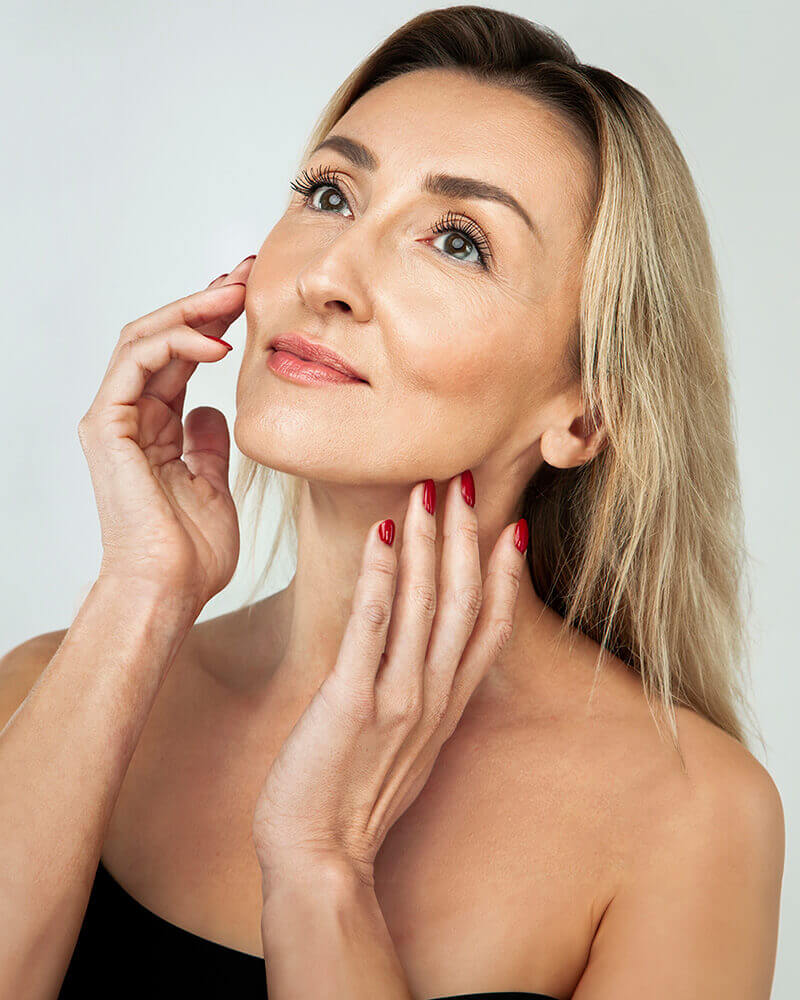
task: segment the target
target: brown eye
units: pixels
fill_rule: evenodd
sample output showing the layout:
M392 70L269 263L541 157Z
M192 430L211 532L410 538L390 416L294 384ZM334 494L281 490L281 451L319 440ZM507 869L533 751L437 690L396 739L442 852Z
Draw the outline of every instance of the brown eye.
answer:
M335 211L347 203L344 197L340 190L335 185L318 185L311 194L310 199L312 201L317 191L323 191L318 201L317 206L321 211Z
M441 234L445 237L442 252L458 260L462 260L488 270L488 263L492 257L491 248L488 239L474 221L467 217L450 212L436 222L431 231ZM470 259L468 255L474 250L478 257ZM467 256L463 256L466 250Z
M290 187L300 193L306 205L311 205L316 211L331 212L338 212L339 208L347 204L345 196L334 179L337 175L336 172L326 167L303 171L302 175L291 182ZM320 189L324 192L320 200L320 207L311 204L312 199Z

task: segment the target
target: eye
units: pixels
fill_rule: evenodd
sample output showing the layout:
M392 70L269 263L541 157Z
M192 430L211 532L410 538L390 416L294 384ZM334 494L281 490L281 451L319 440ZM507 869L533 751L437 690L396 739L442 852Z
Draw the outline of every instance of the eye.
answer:
M291 182L290 186L301 194L306 202L318 211L335 211L347 202L345 197L336 181L337 173L326 167L303 171L300 176ZM333 194L324 193L319 200L323 207L312 204L312 200L317 191L328 187Z
M448 234L444 242L449 245L448 256L450 251L457 253L463 253L465 248L469 254L473 249L477 254L477 258L467 261L488 270L488 262L492 257L491 247L488 240L476 223L468 217L448 212L431 228L434 233ZM458 257L459 260L467 260L467 257ZM450 234L455 234L455 238L451 239Z
M440 252L485 270L489 270L488 263L493 257L489 240L480 227L469 217L449 211L432 226L432 233L448 234L445 241L446 249L435 248ZM338 213L339 209L348 203L337 181L338 172L326 166L319 168L304 169L301 175L291 182L290 187L301 194L305 203L317 211ZM466 249L468 254L474 251L478 259L453 255L463 254ZM319 190L323 191L318 204L313 203L314 197Z

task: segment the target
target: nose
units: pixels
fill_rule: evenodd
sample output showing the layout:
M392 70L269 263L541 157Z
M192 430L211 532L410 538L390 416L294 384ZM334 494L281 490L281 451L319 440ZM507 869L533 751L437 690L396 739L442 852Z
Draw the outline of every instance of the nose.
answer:
M371 306L368 291L367 273L363 259L365 252L364 241L356 231L356 225L352 224L347 231L340 234L322 251L316 254L298 274L296 284L297 294L310 308L321 314L333 312L351 313L354 319L367 322L371 315Z

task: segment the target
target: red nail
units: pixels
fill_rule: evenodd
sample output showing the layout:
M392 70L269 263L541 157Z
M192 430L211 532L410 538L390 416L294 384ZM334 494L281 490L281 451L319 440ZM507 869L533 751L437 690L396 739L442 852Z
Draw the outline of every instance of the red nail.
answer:
M461 493L466 503L471 507L475 507L475 486L473 476L470 470L468 469L461 473Z
M433 515L435 511L436 499L436 490L434 482L432 479L427 479L425 482L422 496L423 504L428 513Z
M529 537L529 531L527 522L525 518L521 518L516 524L514 536L514 544L519 551L524 554L527 548Z
M395 533L395 522L390 518L381 522L379 526L379 536L387 545L391 546L393 542Z
M208 286L206 286L207 288L216 281L222 278L227 276L229 272L225 272L214 279L210 282Z
M225 341L221 338L218 338L218 342L222 344L228 348L229 350L233 349L233 345Z

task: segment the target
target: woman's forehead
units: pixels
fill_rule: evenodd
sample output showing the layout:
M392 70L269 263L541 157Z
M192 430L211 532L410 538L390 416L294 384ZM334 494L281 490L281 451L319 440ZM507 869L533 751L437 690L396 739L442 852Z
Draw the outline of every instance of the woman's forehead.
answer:
M356 101L331 129L331 135L347 135L372 154L371 168L394 176L415 179L433 171L480 179L510 192L543 233L561 228L573 229L591 177L591 165L558 115L539 100L497 84L477 81L451 71L427 69L404 74L373 88Z

